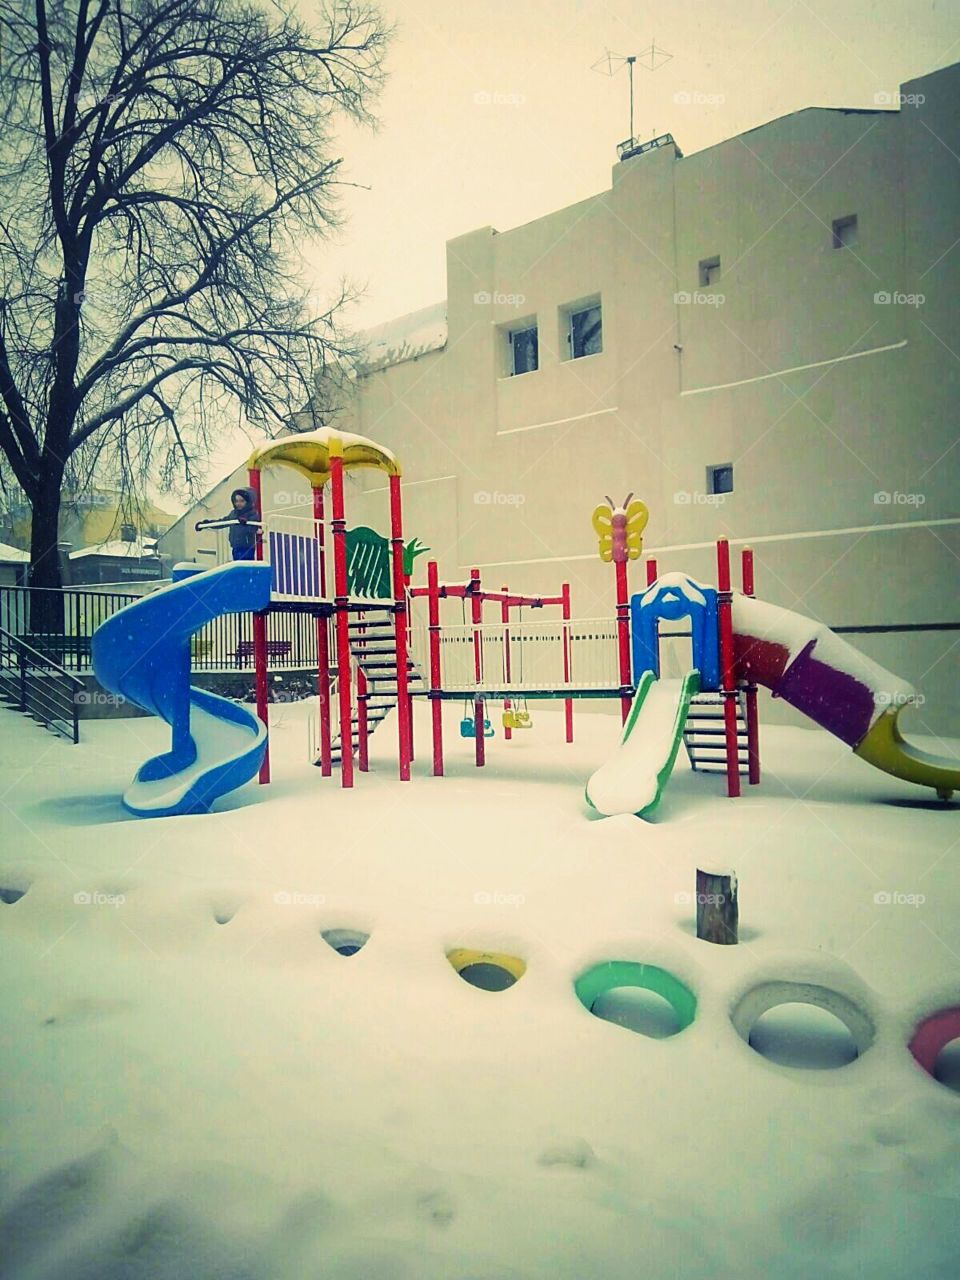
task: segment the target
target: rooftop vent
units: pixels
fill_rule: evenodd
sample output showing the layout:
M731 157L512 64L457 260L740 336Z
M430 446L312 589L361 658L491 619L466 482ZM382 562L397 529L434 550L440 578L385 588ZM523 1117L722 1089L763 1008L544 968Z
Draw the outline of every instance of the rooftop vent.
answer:
M669 144L676 146L676 153L678 158L683 158L683 153L676 144L672 134L667 133L645 142L635 138L628 139L618 144L617 148L618 158L622 161Z

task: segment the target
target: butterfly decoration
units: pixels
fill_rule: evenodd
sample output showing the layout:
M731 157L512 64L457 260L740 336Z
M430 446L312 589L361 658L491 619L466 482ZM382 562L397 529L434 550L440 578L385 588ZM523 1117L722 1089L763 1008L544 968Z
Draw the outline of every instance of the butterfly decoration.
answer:
M599 504L593 512L592 521L594 529L598 535L600 558L606 563L621 563L639 558L642 550L642 533L649 519L649 513L645 504L629 493L621 505L615 505L608 495L604 504Z

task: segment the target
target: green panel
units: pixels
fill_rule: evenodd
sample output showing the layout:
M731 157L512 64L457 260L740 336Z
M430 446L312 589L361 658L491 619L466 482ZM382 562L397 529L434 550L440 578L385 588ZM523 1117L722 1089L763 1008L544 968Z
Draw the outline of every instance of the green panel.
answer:
M355 596L367 596L378 599L392 599L392 587L391 552L389 540L365 525L346 530L346 541L348 576L348 594ZM404 546L404 573L411 574L414 559L430 549L420 545L418 538L414 538Z
M576 996L589 1011L599 996L615 988L634 987L649 990L666 999L676 1013L682 1030L694 1022L697 1008L697 997L677 976L657 966L631 961L608 961L592 967L575 980Z

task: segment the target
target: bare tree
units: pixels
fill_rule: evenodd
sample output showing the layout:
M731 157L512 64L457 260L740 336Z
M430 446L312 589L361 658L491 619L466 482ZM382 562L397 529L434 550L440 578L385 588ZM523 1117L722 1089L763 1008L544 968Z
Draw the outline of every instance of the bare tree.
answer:
M31 585L59 587L58 520L63 482L90 473L188 478L216 426L241 415L271 430L307 399L327 358L343 355L334 320L343 293L312 317L302 289L301 247L336 226L340 161L331 155L333 121L342 114L364 121L380 85L387 33L375 7L342 2L314 29L283 4L253 0L0 0L0 448L32 507ZM44 592L52 607L32 629L57 629L57 592Z

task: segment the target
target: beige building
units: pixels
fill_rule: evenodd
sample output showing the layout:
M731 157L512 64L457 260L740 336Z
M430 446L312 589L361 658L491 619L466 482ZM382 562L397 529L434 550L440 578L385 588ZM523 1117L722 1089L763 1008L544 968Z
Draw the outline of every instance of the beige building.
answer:
M667 569L715 582L713 540L720 534L755 547L759 596L839 627L929 626L927 630L852 633L851 642L922 689L928 702L912 723L933 732L960 734L959 630L933 629L960 622L960 457L958 411L960 376L960 63L903 85L898 101L869 111L810 107L685 158L669 135L615 165L610 190L505 233L484 226L447 243L447 301L368 334L368 362L352 379L339 412L323 418L387 444L405 464L405 531L431 545L445 579L461 581L477 565L489 585L547 594L569 579L577 616L610 615L614 589L612 569L600 563L589 518L596 503L633 492L651 509L644 546ZM351 475L348 520L385 530L386 496L377 477ZM289 472L267 482L265 508L290 511L306 498ZM191 555L196 546L184 535L176 553ZM632 586L643 585L642 565L635 565Z

